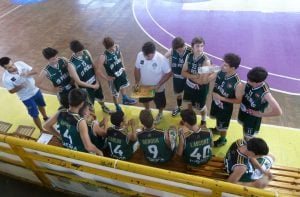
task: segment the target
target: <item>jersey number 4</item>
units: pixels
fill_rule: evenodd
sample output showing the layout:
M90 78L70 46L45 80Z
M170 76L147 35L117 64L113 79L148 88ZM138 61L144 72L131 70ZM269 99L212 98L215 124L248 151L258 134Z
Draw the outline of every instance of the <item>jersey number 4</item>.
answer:
M72 144L73 144L72 141L71 134L70 136L69 131L70 130L66 129L63 135L63 137L67 138L68 140L69 138L69 143Z
M123 156L123 151L119 148L121 148L121 145L118 145L113 149L111 142L108 142L110 149L111 153L114 154L118 154L120 157Z
M207 146L204 146L202 150L203 150L202 156L200 152L201 151L200 148L195 148L194 150L190 155L190 157L196 158L197 160L201 160L201 155L203 160L204 159L208 157L209 155L210 149L210 145L205 145Z

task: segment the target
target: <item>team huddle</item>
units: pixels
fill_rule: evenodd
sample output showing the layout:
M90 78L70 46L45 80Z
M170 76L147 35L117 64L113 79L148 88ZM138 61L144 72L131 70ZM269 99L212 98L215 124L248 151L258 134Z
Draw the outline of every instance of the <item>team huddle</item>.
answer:
M275 158L270 154L268 146L264 140L254 136L259 133L262 117L278 116L282 113L280 106L273 97L266 82L268 72L262 67L254 67L247 73L247 84L242 84L237 72L241 59L238 55L231 53L224 54L222 67L214 66L209 58L204 52L205 40L200 37L195 37L191 43L191 47L187 46L182 38L176 37L172 42L172 48L164 55L157 51L153 42L146 42L137 56L134 71L135 89L145 86L153 86L155 90L154 96L137 99L145 108L139 113L140 129L135 119L126 120L126 115L119 104L118 98L121 92L122 103L126 105L134 105L138 101L126 95L126 90L130 85L120 48L110 36L103 39L104 53L100 55L97 66L94 62L90 53L81 42L75 40L70 43L70 48L73 53L70 58L58 57L58 50L49 47L42 50L42 54L48 62L36 79L32 79L38 72L22 61L13 62L8 56L0 58L0 64L5 70L2 78L4 87L11 93L16 93L27 109L29 114L40 131L48 131L62 140L64 147L78 151L103 155L103 151L107 151L110 157L122 160L129 160L138 148L142 149L145 159L152 163L164 163L170 161L175 154L181 156L188 165L198 166L206 163L212 158L212 148L225 145L227 141L226 136L235 103L240 105L238 120L242 125L244 137L232 143L224 159L226 171L230 174L228 181L254 187L265 187L271 178L269 170ZM163 117L163 110L166 106L165 83L173 77L173 88L177 105L172 112L172 117L180 114L181 120L177 125L169 127L166 131L158 129L154 126L160 123ZM61 106L56 114L49 119L45 109L46 104L40 89L56 93ZM207 108L206 104L210 82L214 82L211 106L210 117L217 119L215 128L206 129ZM105 104L101 85L104 81L108 82L116 110L109 109ZM104 113L110 114L110 121L106 118L99 122L95 114L94 106L95 100L99 103ZM150 103L153 100L159 112L155 117L151 114ZM200 112L201 118L201 123L197 124L196 110ZM39 111L46 122L42 125L39 117ZM213 134L221 135L215 142L212 138ZM185 110L182 104L186 103Z

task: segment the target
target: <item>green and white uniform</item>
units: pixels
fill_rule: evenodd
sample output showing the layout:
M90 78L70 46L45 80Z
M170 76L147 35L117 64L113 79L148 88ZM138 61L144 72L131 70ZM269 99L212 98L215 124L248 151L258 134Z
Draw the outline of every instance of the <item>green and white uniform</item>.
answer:
M173 150L168 147L165 141L165 134L163 130L159 130L154 128L152 129L142 129L144 130L138 132L137 135L140 146L143 151L145 157L149 162L154 163L164 163L170 160L172 157L174 153L174 148Z
M245 166L247 170L246 171L242 176L239 181L242 182L249 182L253 181L251 178L253 174L254 170L249 158L245 155L243 154L239 151L239 147L244 146L246 146L246 142L242 139L240 139L238 140L232 144L228 150L224 159L224 163L226 171L230 174L233 173L235 167L238 166Z
M119 94L120 89L123 88L127 87L130 85L125 70L121 57L121 53L118 45L116 45L116 49L113 53L107 50L104 53L105 58L104 67L108 76L112 77L116 77L115 78L112 82L109 83L112 93L114 96L118 96Z
M106 148L107 144L107 140L106 136L98 136L94 134L93 129L93 128L96 123L97 122L93 121L87 123L88 129L89 134L91 141L98 149L103 150Z
M229 127L230 121L232 114L233 108L233 104L215 99L212 99L210 115L212 118L216 118L217 123L216 128L220 131L227 131L228 127ZM224 97L229 98L236 98L235 92L236 88L237 85L241 82L240 79L236 73L232 75L227 77L225 72L220 71L217 75L217 77L215 81L215 85L212 91Z
M248 110L251 109L257 111L264 112L268 105L268 102L262 98L266 95L265 94L270 92L268 84L264 82L258 87L254 88L247 83L245 89L245 93L243 97L238 116L238 120L243 126L243 130L245 135L250 137L255 135L255 134L259 132L260 127L262 118L254 116L248 113Z
M187 164L196 166L201 165L206 163L211 159L212 155L211 147L212 139L210 132L206 131L201 131L201 129L198 129L200 130L196 132L190 131L184 134L185 138L184 143L183 158Z
M54 87L62 87L63 89L62 91L58 93L58 98L60 102L60 103L63 107L67 108L69 107L68 96L69 92L75 87L69 74L67 66L68 66L68 62L61 58L58 58L58 62L57 67L55 67L48 65L44 69L44 70L46 73L47 78L51 81Z
M108 128L107 133L107 143L109 147L109 149L110 157L122 160L129 160L133 154L134 152L134 146L135 142L129 140L127 136L127 130L118 128L115 126Z
M62 140L63 146L69 149L70 149L83 152L87 152L87 151L84 147L84 145L80 136L80 132L78 127L79 123L84 119L77 113L74 113L70 112L66 109L64 109L59 112L57 119L58 130L59 130Z
M70 61L73 65L81 81L85 82L92 85L96 83L96 77L94 68L92 60L87 50L83 50L83 55L80 57L75 56L75 54L72 55L70 59ZM94 104L95 99L99 101L101 101L104 99L102 91L102 87L101 86L96 90L92 88L83 88L87 90L89 100L92 105Z
M274 162L273 158L271 156L265 155L267 156L264 156L257 158L257 160L263 170L266 171L270 170ZM264 175L260 170L256 169L255 169L251 177L252 180L254 181L259 179L263 177Z
M184 90L186 80L181 74L183 65L185 61L187 55L192 52L192 49L189 47L185 46L185 50L183 54L179 54L176 50L172 49L171 54L171 67L173 74L173 89L175 94L181 94Z
M194 107L199 110L203 110L205 106L208 92L209 88L209 84L206 84L200 85L194 82L190 79L186 79L186 84L185 84L183 100L187 102L191 102L193 107ZM188 70L187 70L189 74L198 74L199 67L202 67L205 61L209 60L209 58L204 54L197 59L195 61L194 57L194 53L191 53L187 55L187 62Z

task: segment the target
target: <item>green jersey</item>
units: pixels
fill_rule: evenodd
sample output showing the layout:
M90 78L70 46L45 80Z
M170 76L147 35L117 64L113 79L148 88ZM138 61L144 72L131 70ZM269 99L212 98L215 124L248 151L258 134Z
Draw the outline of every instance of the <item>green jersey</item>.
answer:
M80 136L79 127L78 129L79 122L83 120L83 118L81 118L79 114L70 112L65 109L60 111L57 120L58 129L60 133L62 140L63 146L70 149L83 152L87 152Z
M199 131L195 132L191 131L184 134L185 135L184 148L183 153L183 157L186 163L190 165L195 165L193 166L201 165L206 163L211 159L212 155L211 147L212 139L210 132L206 131L201 131L201 128Z
M264 112L264 111L268 105L267 101L263 99L266 93L270 92L268 85L264 82L258 87L254 88L247 83L245 89L245 93L243 97L238 116L238 121L243 124L243 129L245 134L252 136L260 130L261 120L263 118L254 116L248 113L248 110L251 109L257 111Z
M253 88L247 82L245 89L245 93L242 100L241 106L241 110L244 111L248 109L252 109L252 110L264 112L265 108L268 106L268 102L262 98L264 97L266 93L270 92L269 87L264 81L259 87Z
M185 61L187 55L192 52L192 50L191 48L186 46L184 52L181 54L179 54L176 50L172 49L171 56L171 67L173 74L173 76L179 78L184 78L181 75L183 65Z
M107 129L107 141L109 148L110 155L113 159L114 158L122 160L129 160L133 154L134 152L133 146L135 142L130 141L127 136L127 130L125 129L121 129L114 126Z
M196 59L194 58L194 54L193 52L187 55L187 63L188 69L187 71L191 74L198 74L199 72L198 73L199 68L203 66L203 64L207 59L208 61L208 57L204 54L203 54L199 57Z
M91 141L98 149L103 150L105 147L106 149L107 142L107 138L104 136L98 136L94 134L93 129L95 122L93 121L91 122L87 122L88 129L90 140L91 138Z
M89 84L94 84L96 81L95 73L92 60L87 50L83 50L83 54L80 58L78 57L73 54L70 59L70 61L73 65L81 81L85 82Z
M52 67L54 66L47 65L45 69L44 69L46 73L47 78L51 81L54 87L61 87L63 88L62 92L68 92L73 88L72 81L67 68L68 64L64 59L60 58L58 58L58 62L57 67Z
M126 76L125 70L123 65L121 57L121 53L118 46L116 46L116 50L113 52L107 51L107 49L104 53L104 54L106 58L104 63L104 67L108 76L114 77L119 78L117 77L122 77Z
M231 98L236 98L235 92L236 88L236 86L240 83L240 79L236 73L230 76L226 76L226 73L221 71L217 74L213 91L214 92L222 96L222 97ZM233 108L233 103L230 103L222 101L215 99L213 99L213 104L218 107L217 108L219 112L222 111L226 114L230 115L231 116Z
M163 163L168 161L172 158L173 154L173 152L167 145L165 141L165 135L163 130L159 130L154 128L152 129L145 129L137 134L138 139L140 146L144 153L145 158L150 162L153 163Z
M240 139L233 143L232 144L228 150L224 159L224 163L226 171L230 174L233 173L235 167L238 166L244 166L246 167L246 171L242 176L239 181L243 182L247 182L252 181L251 178L252 175L254 171L254 169L248 157L240 152L239 149L239 147L246 146L246 142L242 139Z

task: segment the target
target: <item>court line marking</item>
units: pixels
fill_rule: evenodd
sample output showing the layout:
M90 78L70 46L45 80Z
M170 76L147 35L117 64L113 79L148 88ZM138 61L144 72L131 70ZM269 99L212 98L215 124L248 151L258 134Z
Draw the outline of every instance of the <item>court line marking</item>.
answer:
M261 125L275 128L279 128L291 130L300 131L300 128L288 127L278 125L274 125L263 123ZM125 106L125 107L137 109L141 110L145 108L144 107L138 106L131 106L120 104L121 106ZM55 94L43 93L43 95L51 96L54 97L58 97ZM231 119L231 121L239 124L237 120L233 119ZM171 111L169 110L164 110L164 112L167 112L171 114ZM104 102L109 104L111 105L113 105L115 104L108 102ZM151 109L151 111L159 111L156 109ZM212 120L214 119L211 119L208 115L207 118ZM5 89L6 90L4 87L0 87L1 89ZM198 113L197 115L199 115Z
M142 26L138 20L136 16L134 7L135 5L135 0L133 0L132 6L132 10L135 21L145 34L157 43L163 48L167 50L170 50L158 41L147 32ZM153 17L150 12L148 8L148 0L146 0L146 10L148 14L152 21L153 22L163 31L169 35L170 37L175 38L175 36L163 28ZM271 75L296 81L300 81L300 78L295 78L287 76L281 75L279 75L275 73L268 72L270 76ZM272 90L276 92L278 92L290 95L300 96L300 93L289 92L281 90L274 88L269 88ZM203 53L205 53L209 56L222 61L222 58L218 57L206 52ZM242 67L249 70L252 69L251 67L240 65ZM186 44L189 46L190 46L187 42ZM245 82L244 80L243 82Z
M22 5L18 5L18 6L1 15L0 18L1 19L8 15L19 8L23 6Z
M260 124L262 125L275 128L279 128L291 130L300 131L300 128L288 127L276 125L267 124L265 123ZM126 108L129 107L127 108L132 108L141 110L145 108L144 107L138 106L131 106L120 104L121 106L125 106ZM46 93L42 92L43 95L46 95L52 97L57 97L57 95L49 93ZM164 110L164 112L167 112L171 114L171 111L167 110ZM230 120L237 123L238 123L237 120L233 119ZM104 102L107 103L110 105L114 105L115 104L108 102ZM5 88L0 86L0 89L5 90L7 89ZM156 109L150 109L153 111L159 111ZM208 115L207 118L212 120L214 119L211 119Z
M148 0L144 0L145 3L146 1L146 10L151 19L159 28L165 32L170 36L173 38L175 38L175 35L174 35L169 32L158 23L154 18L150 12L148 6ZM268 72L270 76L271 75L279 77L293 80L298 81L300 81L300 78L296 78L288 76L282 75L281 75L274 73ZM206 54L217 59L222 61L222 58L218 57L206 52ZM241 65L240 66L245 68L249 70L253 68L247 66Z

